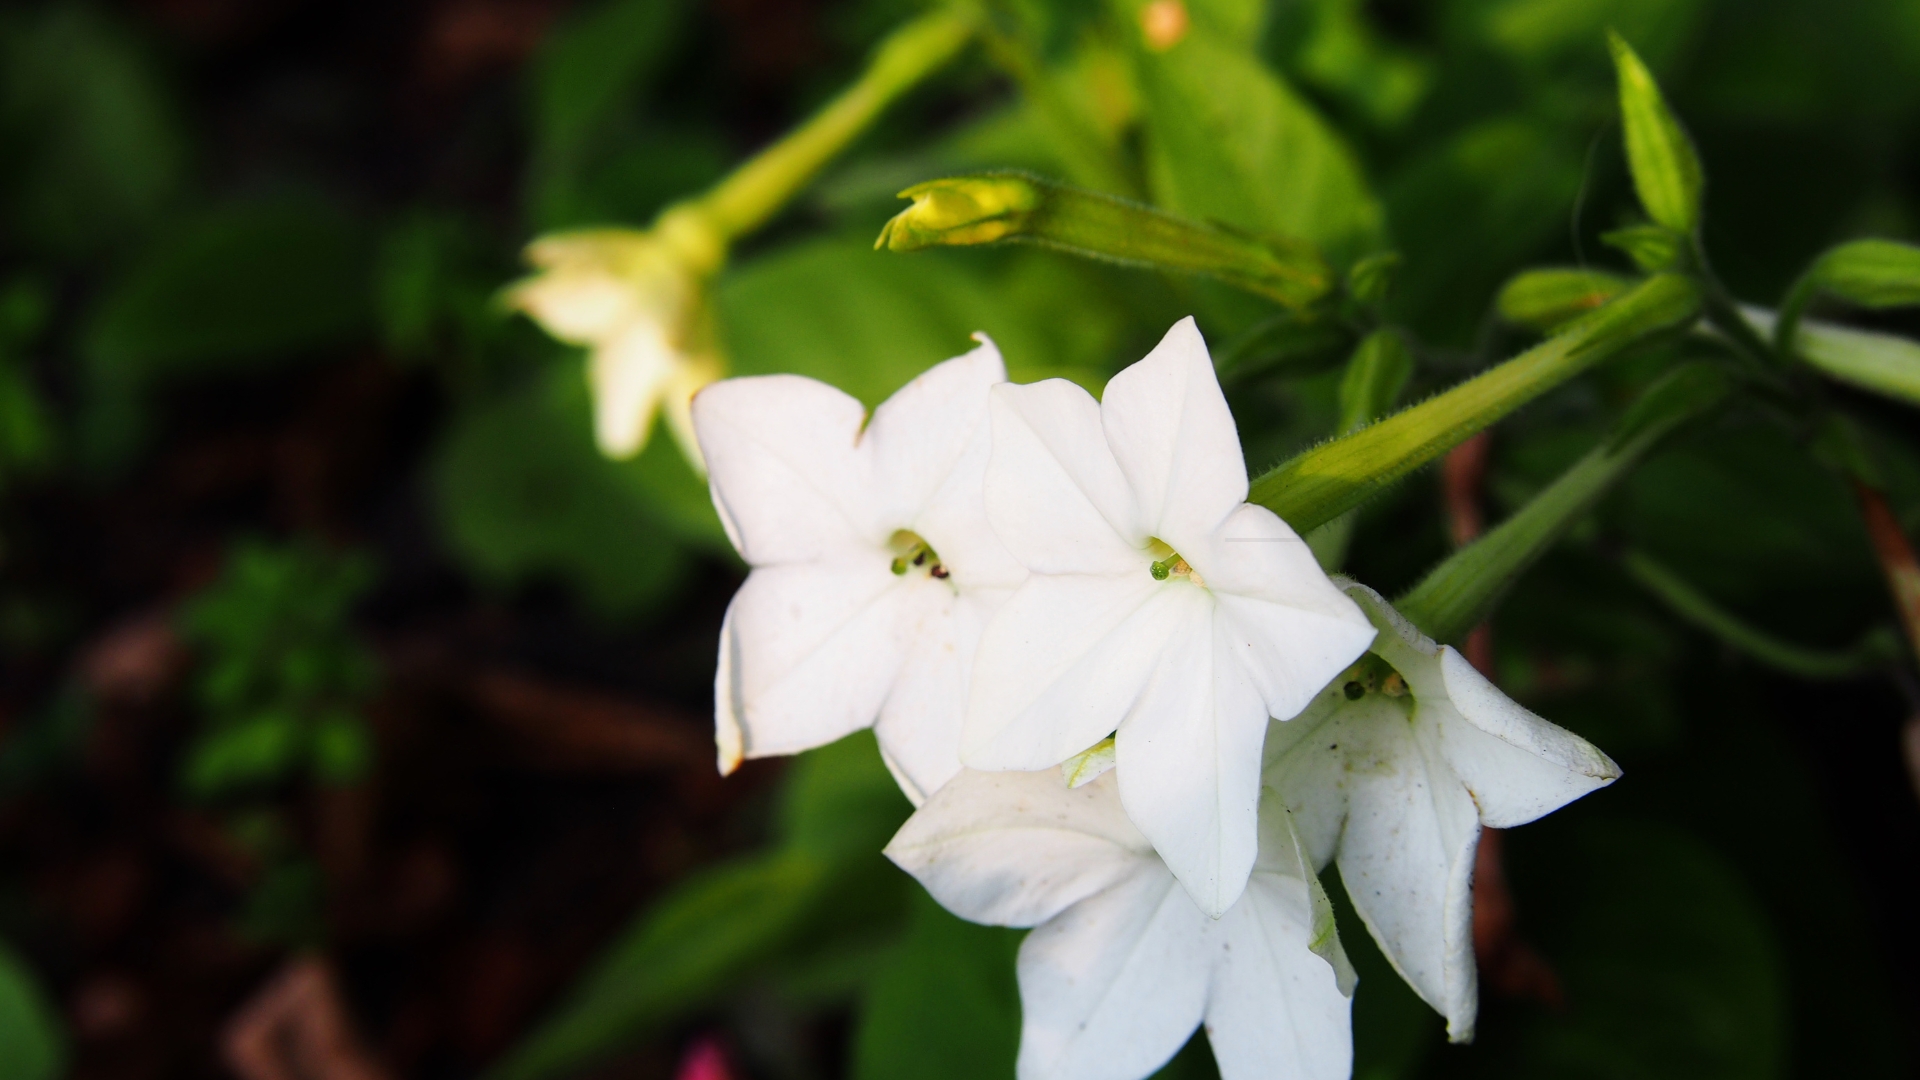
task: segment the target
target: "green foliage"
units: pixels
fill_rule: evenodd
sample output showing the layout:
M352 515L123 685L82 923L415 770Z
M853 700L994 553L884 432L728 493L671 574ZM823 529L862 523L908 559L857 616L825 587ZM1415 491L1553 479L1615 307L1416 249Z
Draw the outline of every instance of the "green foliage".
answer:
M1599 271L1572 269L1541 269L1527 271L1511 279L1498 295L1495 306L1504 320L1543 331L1551 331L1596 308L1628 287L1629 283L1617 275Z
M32 972L21 958L4 944L0 942L0 1080L53 1080L64 1073L67 1059L67 1040L59 1015Z
M188 170L187 142L170 89L129 30L97 6L76 4L18 5L0 16L0 164L0 183L7 195L6 219L15 236L49 255L67 260L123 244L127 231L149 225L178 199Z
M1020 1029L1020 1007L1013 966L1022 932L964 923L922 893L915 896L908 931L891 958L867 986L853 1043L852 1080L987 1080L1012 1076Z
M1166 52L1141 52L1137 60L1146 124L1148 174L1157 203L1189 216L1313 242L1339 260L1378 245L1383 215L1351 148L1292 88L1242 44L1251 39L1220 36L1199 26Z
M353 784L364 776L372 758L370 736L356 712L377 679L373 661L348 624L351 608L371 583L372 571L364 559L330 556L310 547L246 543L233 550L220 580L187 604L179 618L182 632L202 653L197 689L202 712L201 732L188 750L182 773L183 786L197 798L213 799L274 784L302 775L322 783Z
M702 484L692 476L662 432L637 459L613 463L599 454L593 443L587 389L580 367L557 363L516 391L474 404L454 423L432 467L439 521L453 553L483 582L502 588L550 575L571 585L581 599L608 617L641 612L669 597L690 572L686 543L725 544Z
M1690 234L1698 227L1704 178L1700 162L1691 142L1667 104L1651 72L1617 32L1608 36L1618 74L1619 98L1627 156L1631 166L1634 184L1643 207L1654 222L1678 233Z
M789 775L777 825L783 842L772 849L726 862L691 875L639 916L547 1020L487 1073L488 1080L531 1080L570 1073L699 1008L748 975L797 952L820 951L824 940L861 940L879 927L899 926L905 904L904 878L878 852L910 810L881 762L872 736L864 732L801 756Z

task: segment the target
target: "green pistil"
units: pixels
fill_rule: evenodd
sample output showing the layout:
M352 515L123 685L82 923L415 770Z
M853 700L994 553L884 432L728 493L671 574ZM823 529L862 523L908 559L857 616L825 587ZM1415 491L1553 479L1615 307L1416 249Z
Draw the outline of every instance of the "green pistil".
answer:
M908 530L899 530L890 538L889 547L898 554L891 560L890 569L895 576L904 576L910 569L923 568L933 578L943 580L950 575L938 556L926 541Z

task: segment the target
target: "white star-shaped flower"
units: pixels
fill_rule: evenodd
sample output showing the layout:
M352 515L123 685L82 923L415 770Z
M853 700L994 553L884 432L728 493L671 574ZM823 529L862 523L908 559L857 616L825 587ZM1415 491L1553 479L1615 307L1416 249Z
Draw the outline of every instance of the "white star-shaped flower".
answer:
M826 744L871 724L893 774L916 805L958 770L959 727L975 643L987 618L1025 575L986 526L981 489L988 451L987 391L1006 377L999 353L983 336L978 349L931 368L876 409L869 423L858 400L815 380L787 374L725 380L703 389L693 403L693 422L709 466L713 500L729 536L752 570L724 617L716 685L717 737L721 770L729 773L742 758L789 754Z
M1320 569L1306 545L1272 512L1245 502L1249 484L1236 429L1200 334L1190 318L1177 323L1149 355L1109 381L1102 402L1062 380L995 387L985 505L994 531L1031 575L988 625L980 643L963 733L962 760L972 768L1034 770L1060 763L1114 733L1119 790L1127 811L1202 909L1216 917L1234 904L1254 863L1261 749L1269 717L1290 717L1364 651L1375 630Z
M1337 858L1343 881L1358 912L1396 969L1422 998L1446 1017L1455 1041L1471 1039L1477 1010L1477 980L1472 937L1472 871L1481 827L1507 828L1531 821L1619 778L1618 765L1591 744L1524 709L1495 688L1457 650L1433 643L1369 588L1350 582L1344 586L1381 630L1367 658L1329 687L1298 718L1271 726L1266 742L1266 782L1289 806L1302 840L1318 868Z
M1352 1064L1350 1017L1351 968L1341 952L1330 909L1291 832L1284 806L1275 798L1261 816L1259 859L1242 897L1218 920L1196 906L1122 809L1113 773L1074 789L1053 769L1040 772L962 772L921 807L892 840L885 852L951 911L974 922L1035 928L1019 949L1017 971L1024 1016L1017 1066L1018 1080L1138 1080L1154 1073L1204 1024L1223 1080L1347 1080Z
M699 450L691 430L689 407L693 394L722 373L703 302L707 257L697 242L675 242L687 229L669 229L665 221L653 231L599 230L545 236L527 247L526 258L540 271L509 289L507 301L533 318L555 338L589 349L588 378L593 394L596 441L603 453L612 458L629 458L645 447L656 412L663 412L670 430L690 461L700 466Z

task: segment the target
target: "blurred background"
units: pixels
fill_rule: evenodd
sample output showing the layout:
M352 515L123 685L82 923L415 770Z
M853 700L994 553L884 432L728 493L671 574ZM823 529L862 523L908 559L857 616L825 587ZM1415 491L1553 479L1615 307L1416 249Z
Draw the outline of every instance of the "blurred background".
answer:
M669 438L620 463L595 452L579 356L497 302L530 238L566 226L647 224L663 205L712 183L855 79L871 46L920 7L910 0L138 0L13 2L0 17L0 1079L768 1078L1010 1076L1017 1021L1009 932L963 926L938 912L876 853L907 809L863 743L714 775L710 687L719 618L744 571ZM1912 680L1862 664L1820 680L1780 672L1690 624L1621 569L1622 550L1647 553L1754 628L1833 653L1895 622L1848 491L1764 414L1737 410L1664 450L1518 588L1494 621L1492 665L1515 698L1601 744L1626 770L1618 785L1502 840L1498 901L1482 896L1480 1041L1455 1048L1352 925L1360 1077L1912 1077L1920 1026L1920 799L1900 753ZM1707 163L1707 247L1741 298L1772 305L1807 261L1841 238L1920 234L1920 4L1898 0L1281 0L1228 6L1269 93L1350 154L1360 174L1301 227L1337 254L1363 232L1405 255L1387 310L1423 342L1415 398L1527 344L1488 315L1501 282L1540 262L1627 269L1597 238L1632 213L1603 32L1617 27L1655 67ZM873 403L987 329L1020 379L1063 373L1097 386L1191 312L1218 348L1241 339L1266 311L1222 289L1020 248L882 255L871 244L908 183L974 168L1017 167L1083 182L1004 63L975 49L912 93L732 259L713 287L718 333L733 372L805 372ZM1476 513L1497 521L1590 445L1659 358L1631 360L1552 396L1494 432L1483 476L1419 475L1362 515L1348 568L1389 595L1441 557ZM1051 83L1131 160L1172 114L1111 44L1129 9L1088 0L1024 0L1009 7ZM1251 462L1261 467L1331 432L1339 355L1229 384ZM1920 532L1920 425L1907 407L1860 396L1899 520ZM1169 1071L1208 1076L1203 1039Z

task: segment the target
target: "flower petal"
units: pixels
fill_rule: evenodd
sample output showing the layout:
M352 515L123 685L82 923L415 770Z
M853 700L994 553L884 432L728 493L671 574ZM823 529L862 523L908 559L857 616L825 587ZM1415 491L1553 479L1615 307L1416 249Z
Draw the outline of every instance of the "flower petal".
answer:
M1457 1042L1470 1038L1477 1006L1477 978L1471 941L1471 876L1480 826L1477 809L1442 758L1432 726L1381 722L1348 725L1349 817L1337 860L1354 906L1394 967L1422 998L1448 1018L1449 1033Z
M594 345L589 361L589 381L592 386L596 441L603 453L612 458L630 458L645 446L658 407L682 360L679 351L668 341L664 327L654 319L642 317L630 321L615 335Z
M854 548L870 551L877 567L884 571L888 560L883 547L892 529L876 523L869 468L857 445L865 410L857 400L818 381L791 374L729 379L705 387L692 400L693 423L708 466L715 506L737 549L749 564L758 568L848 554Z
M1504 829L1527 823L1619 778L1620 768L1593 744L1535 715L1504 695L1453 648L1442 648L1439 664L1448 697L1447 709L1438 716L1442 747L1449 765L1477 803L1482 824Z
M1222 1080L1267 1080L1278 1076L1294 1080L1345 1080L1352 1071L1351 1001L1338 984L1333 967L1309 950L1314 938L1315 917L1308 883L1296 877L1263 872L1254 874L1241 901L1223 916L1215 930L1217 943L1206 1017L1208 1036Z
M990 395L992 445L985 483L985 506L993 529L1016 559L1034 573L1146 573L1150 562L1133 495L1101 431L1101 407L1081 388L1065 380L1053 379L1027 385L1001 384Z
M959 589L1015 587L1026 577L1026 570L1003 545L987 520L984 488L992 447L989 388L1006 380L999 353L984 335L976 335L983 344L971 353L938 365L889 399L876 412L865 441L875 455L880 494L900 521L931 544ZM964 423L965 438L957 437Z
M1016 1073L1020 1080L1138 1080L1153 1073L1182 1047L1203 1016L1213 956L1208 940L1211 924L1162 867L1141 866L1121 882L1072 906L1028 935L1019 952L1017 969L1024 1016Z
M1035 772L962 772L940 789L906 822L885 849L885 855L917 879L944 906L964 918L993 925L1032 926L1147 869L1164 877L1148 843L1126 817L1110 779L1070 789L1054 769Z
M959 593L942 582L923 578L906 584L907 597L898 610L901 637L906 643L906 653L874 727L883 755L910 801L917 806L960 771L959 747L969 674L983 625L1011 591L982 589Z
M1137 527L1182 551L1205 538L1248 493L1248 476L1234 420L1220 389L1207 348L1191 316L1176 323L1147 357L1123 370L1107 383L1100 410L1105 437L1137 502Z
M1203 590L1181 582L1163 587L1180 601L1179 614L1165 617L1176 630L1137 701L1116 733L1117 772L1126 809L1203 912L1217 919L1240 896L1257 854L1261 746L1269 717L1230 642L1218 634L1211 614L1212 598Z
M873 723L906 653L898 607L904 600L900 582L880 560L754 569L728 607L716 684L716 704L724 756L730 729L737 735L741 755L754 757L794 753L829 743Z
M1198 593L1184 584L1159 584L1144 569L1123 576L1035 575L1025 582L986 625L974 665L961 746L962 760L971 767L987 769L1038 769L1056 765L1112 732L1134 704L1170 638L1186 630L1173 619L1169 606L1183 593Z
M1364 722L1352 711L1340 685L1329 685L1303 712L1291 719L1270 721L1263 750L1263 782L1290 811L1293 827L1315 869L1323 868L1334 856L1348 814L1347 756L1356 746L1347 735L1347 724ZM1396 712L1389 721L1404 724L1404 716Z

